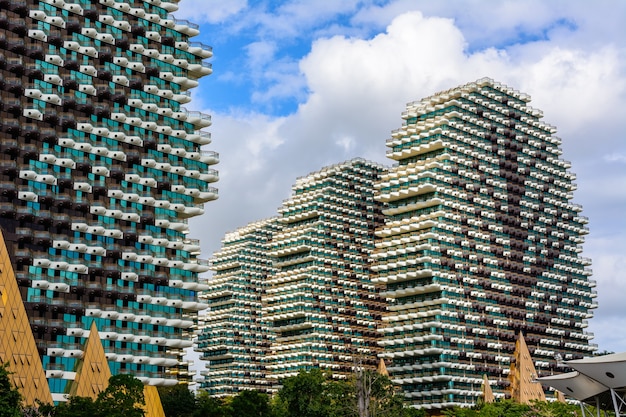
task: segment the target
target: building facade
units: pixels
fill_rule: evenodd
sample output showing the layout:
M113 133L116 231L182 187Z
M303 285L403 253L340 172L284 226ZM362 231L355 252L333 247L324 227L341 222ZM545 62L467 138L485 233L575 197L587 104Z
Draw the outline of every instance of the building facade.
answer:
M250 389L268 393L272 381L268 379L266 369L268 352L273 336L262 313L262 299L266 290L268 276L272 275L274 269L272 259L267 255L269 242L278 226L275 218L250 224L226 235L222 241L222 249L214 254L211 264L214 274L209 283L210 289L202 294L201 298L209 306L209 310L202 319L202 331L198 336L196 351L201 352L207 369L202 373L205 377L199 386L211 395L220 396L233 395L243 390Z
M352 374L356 363L373 368L378 364L377 326L385 307L371 282L370 256L374 248L374 231L381 221L381 204L374 200L374 184L385 169L380 165L360 159L353 160L331 166L298 179L292 190L292 196L284 202L279 211L279 222L282 226L273 236L269 249L276 271L267 281L267 287L263 302L263 314L275 335L268 356L268 375L277 381L314 367L329 370L334 378L344 378Z
M205 326L198 343L199 349L209 361L202 386L211 394L232 394L244 389L261 389L271 392L279 386L281 379L315 367L328 370L336 378L344 378L351 374L356 363L375 368L378 363L377 326L384 309L384 301L377 296L375 287L371 284L370 256L374 248L374 231L381 220L381 204L374 201L374 184L384 169L381 165L358 159L327 167L298 179L292 190L292 196L283 202L278 217L251 224L226 236L212 262L215 274L209 284L211 288L204 296L210 307Z
M506 396L510 363L519 333L523 333L539 374L550 373L555 367L557 354L571 360L593 353L592 335L585 330L595 304L594 281L590 279L589 260L580 256L588 219L581 215L581 207L572 202L575 185L570 163L561 158L561 142L555 128L541 121L542 112L529 106L529 96L487 78L409 104L402 116L404 123L387 142L389 158L397 162L377 185L377 201L386 203L384 226L375 231L379 240L373 255L376 282L389 304L381 329L381 345L391 378L400 386L408 401L416 406L434 410L453 406L474 404L481 393L482 376L486 374L496 396Z
M12 263L4 241L3 235L0 230L0 365L6 367L11 383L19 390L23 406L35 406L38 400L44 404L52 402L52 397L47 383L45 374L35 341L31 331L27 314L19 292L19 288L14 275Z
M203 213L203 203L217 198L217 191L209 185L218 178L211 166L217 162L217 154L200 149L211 141L208 133L200 130L210 125L210 117L183 108L190 99L189 89L198 85L197 79L212 72L205 60L212 55L209 47L189 41L199 32L196 25L174 19L170 13L177 10L177 2L154 0L126 2L83 0L72 2L60 0L0 0L0 221L22 297L54 399L60 401L75 373L75 368L92 322L97 325L112 373L131 373L150 385L167 385L192 380L182 356L195 322L196 312L206 306L197 301L198 275L209 267L198 259L199 245L186 239L189 218Z

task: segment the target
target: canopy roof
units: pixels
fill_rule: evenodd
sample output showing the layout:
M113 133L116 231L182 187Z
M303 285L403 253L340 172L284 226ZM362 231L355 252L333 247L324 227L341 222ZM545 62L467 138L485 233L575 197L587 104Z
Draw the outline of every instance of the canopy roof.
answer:
M567 361L567 365L575 370L592 378L609 388L618 389L626 387L626 352L613 354L577 360Z
M613 354L576 360L566 361L566 365L576 371L562 374L538 378L538 381L576 399L604 409L613 410L613 405L610 392L611 389L621 392L626 391L626 352Z

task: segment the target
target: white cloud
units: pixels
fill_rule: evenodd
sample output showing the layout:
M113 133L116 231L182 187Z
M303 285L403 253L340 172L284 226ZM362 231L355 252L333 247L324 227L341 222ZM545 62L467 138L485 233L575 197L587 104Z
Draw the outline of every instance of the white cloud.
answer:
M356 142L354 137L348 136L341 136L335 138L335 142L342 150L343 148L343 152L348 153L356 146Z
M313 44L312 52L302 61L301 67L307 78L310 89L317 95L327 94L340 101L333 101L335 107L346 106L353 107L355 99L389 97L390 100L401 99L407 100L414 96L416 87L422 91L429 88L437 88L442 79L451 78L458 72L458 65L463 55L464 43L463 37L451 20L437 18L425 19L420 12L410 12L396 18L388 28L386 33L381 34L370 40L354 39L337 36L330 39L321 39ZM360 102L361 106L370 105L366 102ZM435 64L439 71L432 71ZM430 83L434 79L437 85Z
M626 294L626 280L624 280L624 272L626 268L626 259L624 255L626 248L626 235L622 234L612 238L590 238L585 247L590 249L585 252L585 256L590 257L593 261L594 276L598 283L598 293L597 302L599 307L595 312L595 317L589 321L589 330L595 334L596 338L595 342L599 344L599 349L620 352L626 350L626 333L618 330L624 328L626 317L626 307L624 303L624 294Z
M549 117L557 119L571 131L575 131L588 124L606 117L617 117L626 115L626 110L618 106L623 99L626 92L626 80L620 78L624 73L624 51L619 51L613 45L589 52L578 49L566 49L554 47L542 58L535 63L519 68L517 77L534 89L533 100L551 111Z
M250 64L251 67L259 66L263 66L272 61L277 48L275 42L260 41L247 45L246 49Z
M271 36L277 38L283 38L298 37L309 34L311 30L323 30L324 22L337 17L338 15L351 13L355 11L361 1L357 0L327 1L293 0L295 1L284 1L272 12L265 10L261 13L254 9L250 18L258 22L261 28L260 32L265 36Z
M604 159L608 162L626 163L626 155L624 154L620 154L615 152L610 154L605 155Z
M242 11L247 7L247 0L230 0L226 1L218 0L186 0L180 3L179 10L175 12L175 17L179 19L187 19L194 23L203 23L208 22L213 23L217 23Z
M501 46L533 40L540 41L544 39L551 43L555 41L564 46L589 49L616 40L626 14L626 3L609 0L600 0L591 4L585 0L553 0L548 2L541 0L506 0L486 3L482 0L451 0L443 1L421 0L396 0L377 2L369 7L362 7L352 20L355 25L371 25L383 29L398 15L415 10L420 10L428 17L447 17L453 19L456 25L463 33L465 38L475 51L496 44Z
M550 26L550 22L558 22L566 3L530 1L537 9L526 12L511 2L488 3L475 1L467 16L454 20L454 13L440 13L451 18L429 17L445 4L451 9L457 2L392 2L385 10L394 16L385 31L371 38L336 36L315 40L309 54L300 61L300 68L309 94L294 114L280 119L247 114L214 115L213 136L216 140L209 148L219 150L221 158L220 200L205 205L207 215L194 221L192 232L202 238L206 257L216 250L224 233L248 222L273 215L297 177L352 157L359 156L387 163L384 145L392 130L400 126L405 103L485 76L489 76L531 95L531 105L544 111L546 121L557 126L563 140L564 158L573 161L572 171L578 174L580 186L573 201L582 204L591 220L591 233L583 255L594 258L600 305L592 324L601 350L624 350L623 341L607 330L626 326L626 309L615 294L624 294L626 245L624 216L626 201L622 164L607 163L607 154L614 162L623 161L626 120L625 47L613 38L606 38L607 30L599 19L579 2L574 2L563 16L577 23L578 30L565 37L572 29ZM543 33L546 24L554 37L500 49L494 47L469 50L470 42L486 42L491 35L515 37L509 27L530 33ZM399 13L416 4L427 5L425 14L413 11ZM375 17L365 11L356 17L364 22ZM608 16L606 21L614 23L618 17ZM295 83L293 73L284 75ZM534 13L539 24L533 23Z
M284 139L280 137L278 131L284 121L280 119L271 119L261 114L239 114L234 117L220 114L212 116L216 126L213 135L219 137L227 142L218 143L211 149L217 149L221 156L219 169L223 177L231 175L235 178L245 177L249 175L255 175L260 170L265 170L269 156L283 143Z

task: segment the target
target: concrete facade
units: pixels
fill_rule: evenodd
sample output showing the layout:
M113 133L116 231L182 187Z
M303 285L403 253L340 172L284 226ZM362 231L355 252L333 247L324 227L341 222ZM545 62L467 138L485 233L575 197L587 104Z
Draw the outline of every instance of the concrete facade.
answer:
M389 302L381 332L382 357L388 361L388 372L414 406L433 410L476 403L485 373L496 397L506 397L509 385L508 375L519 332L523 333L538 373L555 372L557 354L569 360L592 354L596 348L586 330L596 297L588 259L581 256L587 221L581 214L582 208L571 200L576 187L570 163L561 158L561 139L555 136L556 129L542 121L542 112L531 107L529 96L489 79L481 79L408 104L402 116L403 124L387 142L387 156L396 163L377 185L377 200L387 203L384 226L376 230L377 241L373 269L379 274L373 279Z
M208 269L207 263L198 258L199 244L187 239L188 219L203 213L203 204L217 198L217 190L210 185L218 178L212 166L219 161L216 153L201 149L210 142L210 133L200 130L210 125L210 116L184 109L199 78L210 73L211 48L191 41L198 32L197 25L171 17L178 3L158 0L121 2L111 0L68 2L61 0L1 1L0 6L0 223L35 340L55 400L60 400L72 378L92 321L96 323L112 373L131 373L150 385L169 385L193 380L183 355L195 328L197 311L205 307L197 298L198 274Z

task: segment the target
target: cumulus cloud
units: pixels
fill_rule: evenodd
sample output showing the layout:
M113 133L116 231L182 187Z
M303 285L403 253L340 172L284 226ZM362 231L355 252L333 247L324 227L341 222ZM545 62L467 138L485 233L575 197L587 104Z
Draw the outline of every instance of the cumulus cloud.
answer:
M247 0L231 0L227 1L217 0L186 0L180 3L180 8L175 14L178 19L187 19L197 24L209 22L214 23L220 22L229 17L238 13L247 7Z
M359 5L363 1L357 0L329 1L313 2L306 0L283 1L273 10L264 9L264 13L255 13L257 22L261 25L261 33L265 36L270 36L281 38L299 37L311 30L315 31L320 30L320 23L333 19L340 15L353 12Z
M583 47L587 49L604 44L616 37L616 31L623 23L623 17L626 12L626 3L607 0L598 0L592 7L586 1L556 0L548 2L541 0L503 0L486 4L481 0L449 0L444 2L427 0L395 0L377 2L359 9L352 19L354 25L372 25L382 30L398 15L415 10L420 10L426 17L447 17L453 19L456 25L463 33L472 51L493 47L506 47L531 41L535 42L534 48L541 46L542 42L549 44L556 42L567 47Z
M251 113L223 114L207 110L214 118L212 149L220 151L220 200L205 205L206 215L193 221L192 232L201 236L206 257L216 250L224 233L246 223L273 215L297 178L324 166L357 156L389 164L385 157L385 141L401 123L400 115L406 103L454 86L488 76L531 95L531 105L544 111L546 122L556 125L563 140L564 158L573 161L572 171L580 176L574 202L582 204L590 221L591 233L583 255L594 258L600 305L592 326L601 349L624 350L622 340L606 332L613 326L623 328L626 323L626 311L615 290L626 281L624 262L626 243L623 213L626 206L625 174L623 169L626 120L625 47L613 38L603 38L608 31L577 1L564 13L553 4L564 6L564 2L546 2L534 0L535 11L527 12L511 1L486 4L476 0L466 16L455 16L452 5L441 11L441 2L398 1L364 7L351 18L362 25L386 25L374 36L337 35L314 39L308 54L299 61L300 74L279 72L292 86L302 80L306 94L295 113L278 118ZM492 34L508 40L504 45L488 45ZM376 10L385 12L380 22L374 22ZM607 16L608 21L613 22L619 17Z
M596 334L596 341L599 345L600 350L606 350L618 352L626 350L626 333L615 330L623 328L626 311L624 304L623 296L626 292L626 282L623 271L626 270L626 261L623 250L626 246L624 237L608 237L590 238L585 245L586 249L585 256L590 257L593 261L594 278L598 283L597 291L598 296L596 300L599 306L595 312L595 316L590 322L589 330ZM621 240L621 245L616 248L614 245Z

